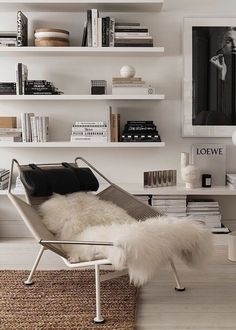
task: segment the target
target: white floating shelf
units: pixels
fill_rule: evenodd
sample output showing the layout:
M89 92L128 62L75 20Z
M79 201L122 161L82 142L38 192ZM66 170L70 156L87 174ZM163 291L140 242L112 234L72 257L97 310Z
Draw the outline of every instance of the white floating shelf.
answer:
M99 56L103 57L107 56L112 57L116 57L123 56L127 57L144 56L142 57L156 56L164 53L164 47L36 47L31 46L27 47L0 47L0 56L22 57L33 56L78 56L76 57L85 56ZM0 6L1 9L1 3Z
M186 189L185 186L178 185L178 186L165 187L149 188L144 188L142 184L134 183L120 183L120 186L132 194L143 195L198 195L212 195L219 196L221 195L232 196L236 195L236 190L233 190L226 186L216 186L209 188L202 188Z
M105 100L110 101L120 100L118 101L127 100L143 100L147 101L158 100L162 100L166 99L164 94L146 95L66 95L62 94L64 95L0 95L0 101L107 101Z
M13 11L20 10L25 11L66 12L82 12L92 8L96 8L100 11L113 12L159 12L161 9L163 4L163 0L67 0L33 0L29 1L15 0L12 1L0 0L0 5L1 11Z
M18 148L139 148L143 147L145 148L150 147L148 148L164 147L166 143L162 142L127 142L118 142L102 143L86 142L88 143L80 142L58 141L56 142L44 142L46 143L41 142L37 143L31 142L26 143L18 142L0 142L0 148L4 148L5 147L7 148L11 147Z

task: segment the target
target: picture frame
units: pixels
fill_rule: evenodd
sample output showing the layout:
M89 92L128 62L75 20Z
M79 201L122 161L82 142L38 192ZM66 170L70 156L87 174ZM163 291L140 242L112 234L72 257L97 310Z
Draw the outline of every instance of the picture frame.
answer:
M236 17L184 17L183 40L183 55L184 61L183 84L183 96L182 137L231 137L236 127L236 22Z

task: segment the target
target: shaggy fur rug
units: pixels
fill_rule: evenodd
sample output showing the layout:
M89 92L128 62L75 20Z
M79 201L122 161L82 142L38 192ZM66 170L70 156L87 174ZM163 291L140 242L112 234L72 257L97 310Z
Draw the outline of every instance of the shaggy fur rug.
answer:
M138 222L127 214L124 210L110 202L101 200L95 195L88 193L76 193L65 196L59 195L55 195L41 206L40 211L44 223L51 232L60 240L99 241L113 242L115 246L98 246L64 245L63 247L69 258L73 262L90 260L102 258L107 258L114 265L115 269L120 270L127 268L132 282L136 285L142 285L152 278L161 266L168 263L175 256L179 256L188 266L198 266L204 263L212 250L212 236L205 226L200 223L190 221L185 218L165 217L150 218L142 222Z

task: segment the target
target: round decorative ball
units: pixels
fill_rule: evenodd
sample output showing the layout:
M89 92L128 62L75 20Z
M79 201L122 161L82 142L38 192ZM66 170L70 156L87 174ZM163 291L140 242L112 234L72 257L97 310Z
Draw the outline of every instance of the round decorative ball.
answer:
M134 67L129 65L127 65L123 66L120 70L120 73L121 77L127 78L131 78L134 77L136 72Z

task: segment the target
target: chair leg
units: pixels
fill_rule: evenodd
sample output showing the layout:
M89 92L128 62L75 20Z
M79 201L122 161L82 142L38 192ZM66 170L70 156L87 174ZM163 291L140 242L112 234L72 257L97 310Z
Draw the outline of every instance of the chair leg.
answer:
M45 248L43 245L40 249L40 250L35 261L28 278L24 282L25 285L32 285L34 282L33 283L32 278L37 267L44 251L45 249Z
M174 278L176 282L176 285L175 290L178 291L185 291L185 287L181 285L176 269L176 268L173 261L171 260L170 259L170 264L173 272Z
M94 323L101 323L105 322L101 315L101 309L100 292L100 272L99 265L95 265L95 275L96 293L96 317L94 319Z

